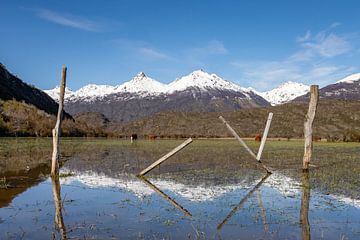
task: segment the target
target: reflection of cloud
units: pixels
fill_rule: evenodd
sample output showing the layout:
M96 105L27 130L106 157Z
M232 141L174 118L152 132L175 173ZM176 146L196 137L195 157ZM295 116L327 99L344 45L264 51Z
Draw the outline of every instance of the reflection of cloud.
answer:
M37 9L36 12L37 16L48 21L61 25L68 27L75 28L87 31L93 31L95 32L100 30L99 26L94 22L93 21L75 16L69 15L62 15L56 12L45 9Z

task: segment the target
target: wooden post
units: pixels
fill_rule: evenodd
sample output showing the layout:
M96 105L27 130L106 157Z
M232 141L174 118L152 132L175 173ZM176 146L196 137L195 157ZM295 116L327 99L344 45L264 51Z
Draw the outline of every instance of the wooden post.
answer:
M138 176L138 178L148 185L151 188L156 192L162 196L162 197L168 201L175 207L179 209L185 214L189 217L191 218L192 217L191 213L182 206L179 204L169 196L165 193L162 191L152 183L146 178L143 176Z
M268 116L267 122L265 128L262 139L261 138L261 142L256 158L259 162L261 158L261 157L266 141L267 137L270 127L273 115L273 114L271 111Z
M55 207L55 225L58 230L59 230L61 237L62 240L67 240L66 229L64 222L62 212L62 206L61 193L61 189L58 175L56 175L51 177L52 183L52 188L54 201Z
M61 135L61 125L63 116L64 100L66 81L66 77L67 69L64 65L62 68L62 74L60 88L60 92L58 105L59 105L56 124L54 129L52 130L53 138L53 149L52 160L51 171L51 175L54 176L58 174L59 164L58 165L59 155L59 138Z
M309 240L311 239L311 235L310 226L308 218L309 207L310 199L310 188L309 173L310 172L307 171L303 172L303 178L302 187L303 189L301 202L300 219L300 223L302 227L302 231L303 239L305 240Z
M252 151L246 144L238 135L235 131L226 121L222 116L219 116L219 119L225 124L228 129L232 134L243 146L254 159L259 162L262 166L267 172L267 173L271 173L271 171L259 160L258 160L256 156Z
M192 142L192 139L190 138L188 139L180 145L175 148L171 151L156 161L148 167L139 173L140 177L142 175L144 175L163 162L178 152Z
M318 85L312 85L310 89L310 99L308 111L304 125L304 140L305 144L304 149L303 166L303 170L306 171L308 170L309 166L311 160L313 143L312 142L312 127L316 112L319 98L319 89Z

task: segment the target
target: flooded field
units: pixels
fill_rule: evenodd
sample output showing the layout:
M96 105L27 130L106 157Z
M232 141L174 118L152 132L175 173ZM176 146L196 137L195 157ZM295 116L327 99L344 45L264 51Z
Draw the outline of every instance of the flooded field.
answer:
M135 177L137 173L178 145L183 140L138 141L132 144L123 140L89 139L66 139L61 142L61 168L59 181L49 178L52 143L50 139L0 139L0 239L193 239L360 239L360 143L315 143L312 166L308 174L302 172L303 143L299 141L269 141L264 149L263 162L274 172L269 176L235 140L197 140L142 178ZM250 140L249 145L255 153L260 145Z

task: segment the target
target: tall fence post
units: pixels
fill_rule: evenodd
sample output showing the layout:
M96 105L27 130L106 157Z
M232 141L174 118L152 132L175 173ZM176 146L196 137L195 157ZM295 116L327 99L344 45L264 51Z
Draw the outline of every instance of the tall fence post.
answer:
M313 144L312 139L312 129L313 123L317 109L318 102L319 98L319 86L317 85L312 85L310 88L310 98L308 112L306 116L306 119L304 123L304 149L303 166L303 170L306 171L308 170L311 159L312 153Z
M52 160L51 171L51 175L54 176L58 174L59 166L58 159L59 161L59 138L61 134L61 125L63 116L64 100L66 81L66 76L67 70L66 66L62 66L62 73L60 87L59 101L58 103L59 107L58 108L57 119L55 127L52 131L53 137L53 147Z

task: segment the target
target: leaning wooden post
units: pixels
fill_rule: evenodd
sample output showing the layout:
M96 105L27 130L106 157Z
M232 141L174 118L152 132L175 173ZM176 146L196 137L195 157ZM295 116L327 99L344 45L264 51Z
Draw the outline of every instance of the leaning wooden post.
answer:
M192 139L190 138L188 139L180 145L175 148L171 151L156 161L148 167L139 173L139 176L145 175L147 173L160 164L172 156L185 147L192 142Z
M271 173L270 169L265 166L260 160L258 160L256 156L252 151L246 144L239 136L235 131L226 121L222 116L219 116L219 119L225 124L228 129L232 134L243 146L254 159L258 161L257 162L261 164L261 166L268 172L266 173Z
M319 98L319 86L317 85L312 85L310 88L310 99L308 111L304 125L304 139L305 143L304 147L303 168L304 172L308 170L311 159L312 153L312 145L313 147L312 138L312 127L316 112Z
M67 69L64 65L62 68L62 74L60 86L60 92L58 106L59 104L58 110L57 119L55 127L52 131L53 137L53 149L52 160L51 171L51 175L54 176L58 174L59 164L58 165L59 155L59 138L61 134L61 124L63 116L64 100L66 81L66 75Z
M256 158L259 162L260 161L262 154L267 138L267 137L270 127L273 115L273 114L271 111L268 116L267 122L265 128L262 139L261 138L261 142Z

